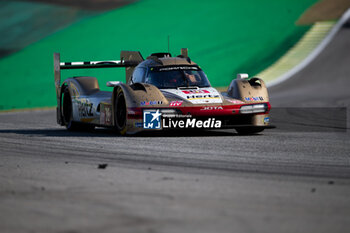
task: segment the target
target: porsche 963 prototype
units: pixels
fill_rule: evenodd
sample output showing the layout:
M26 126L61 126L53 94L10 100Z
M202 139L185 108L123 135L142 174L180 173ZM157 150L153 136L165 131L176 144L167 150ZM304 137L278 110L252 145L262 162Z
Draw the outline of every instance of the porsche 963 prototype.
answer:
M59 53L54 53L54 73L57 101L57 123L65 127L69 130L92 129L96 127L110 127L115 129L121 134L130 134L148 130L187 129L215 129L230 128L234 129L240 134L251 134L260 132L267 128L272 128L269 122L269 115L270 107L267 89L263 81L257 77L250 78L245 74L238 74L237 78L232 81L226 92L221 93L210 85L208 78L201 68L189 58L187 49L181 49L181 55L173 57L168 53L153 53L144 60L140 52L132 51L121 51L120 60L112 61L61 62ZM101 91L97 79L93 77L78 76L69 78L61 82L61 70L70 69L103 68L112 68L115 67L125 67L126 77L125 83L117 81L108 81L107 85L112 91Z

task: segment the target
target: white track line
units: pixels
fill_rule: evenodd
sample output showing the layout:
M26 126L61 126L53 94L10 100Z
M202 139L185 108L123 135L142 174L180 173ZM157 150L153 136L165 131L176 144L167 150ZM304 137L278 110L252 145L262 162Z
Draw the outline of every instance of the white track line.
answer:
M287 72L281 76L274 80L267 83L267 87L271 87L279 84L287 80L300 71L312 62L324 49L332 40L336 34L341 28L346 21L350 18L350 7L342 16L341 18L335 25L330 32L323 40L303 61Z

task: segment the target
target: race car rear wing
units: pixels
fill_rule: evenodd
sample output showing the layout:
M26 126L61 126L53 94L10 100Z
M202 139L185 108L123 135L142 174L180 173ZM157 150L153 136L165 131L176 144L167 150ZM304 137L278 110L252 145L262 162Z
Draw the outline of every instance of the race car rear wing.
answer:
M77 69L100 68L106 68L125 67L126 75L126 83L128 83L135 68L138 64L144 60L140 52L136 51L121 51L120 56L120 60L102 61L96 61L74 62L60 62L60 53L54 53L54 76L56 93L57 101L57 110L58 114L57 120L60 121L61 119L60 109L61 87L61 70L70 69Z
M56 86L60 87L61 76L60 71L66 69L76 69L99 68L105 68L126 67L126 82L128 82L130 78L133 70L138 64L144 60L140 52L136 51L121 51L120 60L104 61L96 61L74 62L60 62L60 53L54 53L54 62L55 82Z

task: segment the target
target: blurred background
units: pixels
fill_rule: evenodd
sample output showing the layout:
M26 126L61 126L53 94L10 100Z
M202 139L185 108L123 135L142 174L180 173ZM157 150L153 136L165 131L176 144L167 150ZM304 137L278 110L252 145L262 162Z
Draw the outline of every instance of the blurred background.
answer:
M53 52L60 52L62 61L119 60L120 50L140 51L145 58L152 52L166 52L168 48L168 36L170 40L169 50L172 55L178 55L181 48L188 48L191 59L198 63L206 73L213 86L225 88L238 73L247 73L251 76L258 74L273 64L299 41L312 27L316 22L325 21L336 22L350 5L348 0L305 0L301 1L287 0L248 0L244 1L222 0L215 1L203 0L180 0L176 1L164 0L59 0L54 1L44 0L21 1L13 0L1 0L0 5L0 110L46 107L52 107L56 104L53 73ZM105 83L112 80L125 81L124 69L75 70L62 72L62 79L72 76L90 75L98 78L101 90L109 90Z

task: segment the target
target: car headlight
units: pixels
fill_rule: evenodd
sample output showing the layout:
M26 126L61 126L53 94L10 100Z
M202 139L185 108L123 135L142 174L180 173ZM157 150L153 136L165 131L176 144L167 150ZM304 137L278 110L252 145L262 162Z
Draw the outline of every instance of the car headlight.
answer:
M255 104L251 105L245 105L240 108L240 113L243 114L244 114L261 113L266 112L268 108L267 104Z

